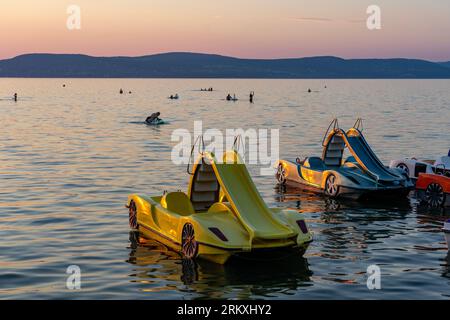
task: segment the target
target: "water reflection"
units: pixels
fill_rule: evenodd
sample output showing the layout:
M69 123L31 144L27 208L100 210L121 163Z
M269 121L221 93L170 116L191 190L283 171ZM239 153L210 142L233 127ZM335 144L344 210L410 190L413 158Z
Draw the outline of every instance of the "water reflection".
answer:
M446 278L450 279L450 252L448 252L444 260L443 267L443 271L442 276Z
M412 212L412 206L411 199L403 199L396 201L367 201L361 202L344 199L332 199L315 193L307 192L291 187L280 189L276 188L274 196L280 206L295 209L306 216L308 222L314 233L314 241L307 255L321 258L320 265L314 265L315 269L327 263L329 269L336 269L322 276L321 280L331 281L342 284L365 285L365 274L367 266L371 264L373 259L378 263L384 263L386 256L378 260L374 252L385 252L385 255L391 255L397 251L406 250L392 241L399 237L408 236L409 229L406 222L401 222L408 219Z
M417 219L418 231L422 233L426 233L429 239L434 239L434 241L431 241L425 244L416 244L415 246L418 250L427 251L448 251L447 243L446 242L444 233L442 230L444 222L450 218L450 208L431 208L426 205L422 205L418 203L415 209L417 214Z
M313 285L309 279L313 274L306 259L294 254L275 261L249 261L236 258L223 265L216 264L199 259L195 261L182 259L178 253L174 252L155 240L138 239L136 233L130 231L130 250L127 262L136 266L135 273L131 274L132 281L145 286L140 288L143 291L165 291L173 290L175 286L184 291L195 293L195 298L231 298L248 299L256 297L266 297L280 294L285 295L294 294L299 288ZM155 283L155 279L161 280L166 286L161 286ZM223 289L218 291L218 287Z
M395 199L391 199L383 201L378 199L361 201L357 201L349 199L335 199L309 191L291 186L281 186L277 185L275 188L275 200L280 203L295 203L295 207L301 212L317 212L321 211L328 212L347 210L356 210L360 209L377 210L387 210L394 211L399 210L403 212L406 211L410 211L414 203L414 199L410 197Z
M450 279L450 256L442 230L443 222L450 218L450 208L431 208L425 205L421 205L412 192L407 199L400 199L396 201L372 201L358 202L346 200L333 199L288 186L275 189L275 200L280 204L287 206L311 217L308 221L315 226L316 236L318 231L321 244L320 252L313 255L332 260L344 260L357 261L371 258L369 253L374 250L383 251L409 251L408 243L415 243L410 247L419 252L446 252L445 257L441 258L442 276ZM414 266L410 268L404 268L403 272L428 272L438 270L437 266L418 267ZM425 234L424 238L418 242L411 239L413 231ZM352 282L351 275L343 271L340 275L347 277L346 283ZM416 220L416 227L405 221L412 218ZM328 277L328 280L339 282L338 277ZM397 239L398 244L391 243L390 239ZM421 265L427 265L424 261Z

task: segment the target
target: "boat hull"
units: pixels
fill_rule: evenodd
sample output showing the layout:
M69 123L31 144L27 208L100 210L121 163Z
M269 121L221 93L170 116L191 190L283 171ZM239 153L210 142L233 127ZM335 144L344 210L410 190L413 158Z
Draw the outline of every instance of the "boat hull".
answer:
M200 242L199 245L197 258L198 258L219 264L225 264L229 259L233 257L246 260L276 260L294 254L299 254L302 256L306 251L312 241L305 242L298 246L293 239L292 241L279 246L274 246L270 248L256 245L250 250L234 249L226 249ZM173 251L179 253L181 249L181 243L175 242L156 231L148 227L142 226L140 225L138 229L139 235L145 239L150 239L158 241Z
M343 186L339 186L340 192L336 198L340 198L353 200L374 199L385 199L402 198L406 198L414 188L413 187L405 188L374 189L361 189L350 187ZM303 183L297 181L287 180L285 185L291 186L297 189L308 191L324 195L325 194L324 189L313 185L308 184L307 182Z
M326 195L325 188L326 180L329 175L333 175L337 177L338 185L337 184L338 192L335 198L341 198L355 200L369 199L398 198L406 198L414 188L412 181L406 186L402 185L394 186L386 186L377 183L364 177L359 177L355 175L353 179L348 178L349 174L342 171L347 169L318 171L303 167L298 168L298 165L290 161L280 160L279 165L283 165L285 177L284 184L300 189ZM358 178L358 183L353 182Z

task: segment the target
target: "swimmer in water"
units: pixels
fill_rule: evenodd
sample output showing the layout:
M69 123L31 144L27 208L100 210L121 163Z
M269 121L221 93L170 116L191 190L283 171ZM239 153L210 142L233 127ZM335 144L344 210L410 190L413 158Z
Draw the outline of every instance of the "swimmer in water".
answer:
M147 116L146 122L150 124L151 124L156 121L160 121L161 119L159 118L160 114L160 112L158 112L151 114L148 118Z

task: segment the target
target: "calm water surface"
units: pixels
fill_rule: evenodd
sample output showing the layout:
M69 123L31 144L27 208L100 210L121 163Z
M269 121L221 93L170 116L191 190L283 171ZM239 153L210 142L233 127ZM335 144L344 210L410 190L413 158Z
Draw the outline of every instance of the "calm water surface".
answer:
M365 136L383 162L403 156L431 157L446 153L449 147L450 81L413 80L186 80L0 79L0 298L129 299L269 298L302 299L368 298L373 299L448 299L450 295L450 260L441 228L443 220L450 216L445 212L431 212L417 206L414 198L394 203L357 203L337 202L291 190L280 194L273 177L260 176L257 165L249 168L265 200L272 206L295 208L305 214L316 238L303 258L296 256L277 262L236 262L223 266L200 262L196 265L183 264L177 255L155 241L139 247L130 242L127 211L124 206L128 193L160 194L164 190L186 189L188 179L185 166L174 166L170 160L172 130L179 128L193 129L193 121L202 119L204 128L280 128L281 157L291 159L321 152L320 144L324 131L333 117L338 115L342 127L349 128L358 116L365 118ZM66 290L66 268L74 263L82 269L82 291ZM371 263L380 266L382 274L382 290L373 291L366 289L366 269ZM148 114L159 110L170 123L156 128L140 124ZM229 91L244 99L234 103L222 100ZM256 93L254 105L247 102L247 95L253 89ZM169 101L166 96L176 93L180 95L179 101ZM199 87L215 87L215 92L199 92ZM18 91L19 100L16 104L9 98ZM119 95L119 88L133 93Z

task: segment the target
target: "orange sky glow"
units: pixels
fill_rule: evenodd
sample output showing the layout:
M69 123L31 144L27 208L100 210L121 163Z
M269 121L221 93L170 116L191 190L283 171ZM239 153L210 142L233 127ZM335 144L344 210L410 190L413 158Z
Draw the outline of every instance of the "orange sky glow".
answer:
M368 30L366 26L367 8L373 2L362 0L345 0L341 1L325 0L310 1L298 0L243 0L217 0L213 1L197 0L123 0L2 0L0 8L0 59L8 58L25 53L47 52L52 53L81 53L98 56L136 56L163 52L180 51L215 53L239 57L268 58L332 55L347 58L381 58L396 57L419 58L437 61L450 60L450 42L448 38L450 31L450 0L425 1L417 0L376 0L382 11L382 30ZM66 26L67 15L66 10L73 3L81 8L81 30L68 30Z

